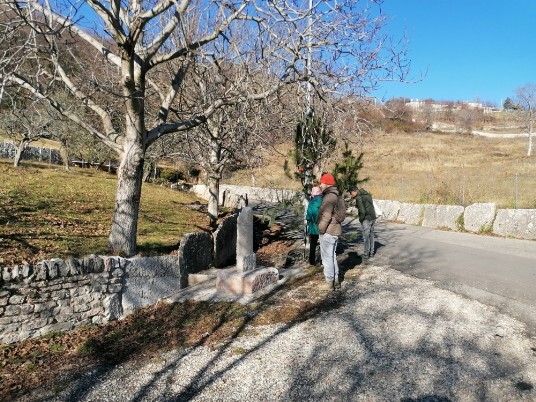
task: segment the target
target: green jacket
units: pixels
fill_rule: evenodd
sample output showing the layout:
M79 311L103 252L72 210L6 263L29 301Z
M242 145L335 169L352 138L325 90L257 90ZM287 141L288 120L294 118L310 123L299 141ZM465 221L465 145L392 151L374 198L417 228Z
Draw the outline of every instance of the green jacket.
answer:
M318 214L319 208L322 202L322 197L323 196L319 195L314 197L309 201L306 215L306 219L308 224L308 233L314 235L319 235L318 226L317 227Z
M359 221L362 222L366 220L372 221L377 219L374 208L372 197L367 191L362 188L360 188L356 197L356 206L358 210L359 216Z

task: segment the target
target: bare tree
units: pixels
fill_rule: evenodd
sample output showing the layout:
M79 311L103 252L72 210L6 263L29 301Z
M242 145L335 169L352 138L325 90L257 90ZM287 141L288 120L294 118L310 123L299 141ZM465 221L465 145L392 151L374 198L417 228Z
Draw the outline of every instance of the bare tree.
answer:
M432 129L434 121L435 113L434 114L433 104L430 102L425 102L424 106L421 113L423 122L425 126L426 130L428 130Z
M202 167L206 175L209 189L208 213L213 224L218 217L219 189L224 170L233 165L239 165L250 167L254 164L256 152L262 145L268 145L270 134L279 128L272 124L274 120L272 116L280 110L280 103L272 97L268 97L262 101L253 102L246 100L238 104L222 106L198 126L178 136L181 141L179 149L174 155L188 162L197 164ZM220 98L232 88L235 82L250 79L252 88L259 85L248 72L243 70L248 66L235 64L227 67L221 65L216 68L192 67L196 72L195 77L192 81L191 90L188 96L193 98L194 102L211 103L211 98ZM263 80L262 76L257 78Z
M108 243L113 251L129 256L135 254L137 226L145 151L155 140L172 133L189 130L207 121L218 109L243 102L264 99L289 83L309 81L317 93L364 93L374 87L379 80L400 80L407 69L402 52L393 50L378 1L316 1L313 7L305 7L299 1L223 0L206 1L200 0L118 1L90 0L75 2L30 0L23 2L4 0L4 9L16 17L17 25L6 23L8 30L17 31L16 47L24 50L24 57L15 65L1 61L0 82L14 86L32 96L46 101L60 113L116 152L120 161L114 215ZM222 96L211 99L210 103L191 104L186 93L189 69L193 65L215 65L219 63L240 63L248 67L251 74L263 74L266 78L261 86L252 87L249 81L237 82ZM97 21L93 34L88 32L86 20L78 14L78 7L85 4L93 11L89 21ZM309 68L305 68L305 55L311 48L317 55ZM67 102L55 95L65 89L70 96Z
M477 109L470 107L466 104L462 104L460 109L457 114L458 124L458 130L463 133L471 134L477 123L482 122L483 118L483 114L482 110Z
M532 133L534 121L534 117L536 105L536 84L527 84L522 87L516 89L516 96L519 102L524 108L523 112L524 119L527 125L528 133L528 145L527 156L532 156Z
M13 140L17 147L13 163L14 167L18 167L24 152L29 146L31 142L46 138L51 138L51 133L50 129L54 120L53 116L47 113L46 109L37 104L32 104L21 107L16 104L12 104L9 108L4 109L0 115L0 128L6 136Z

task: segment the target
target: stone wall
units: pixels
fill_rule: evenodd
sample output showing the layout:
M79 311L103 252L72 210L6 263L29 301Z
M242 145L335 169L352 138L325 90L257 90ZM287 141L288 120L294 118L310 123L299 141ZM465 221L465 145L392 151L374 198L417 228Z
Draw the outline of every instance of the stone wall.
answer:
M126 258L94 255L79 259L54 259L42 261L33 266L29 265L0 268L0 343L10 343L33 337L41 336L54 331L66 331L79 326L93 323L100 324L124 317L136 309L150 305L177 292L187 286L187 275L209 267L212 262L213 243L211 235L206 233L187 234L182 240L178 254L163 256Z
M448 228L452 230L463 230L475 233L493 234L521 239L536 240L536 209L497 209L495 203L479 203L470 205L465 208L461 206L400 203L396 201L384 200L377 200L383 211L398 211L397 215L390 213L386 219L393 221L416 225L421 225L433 228Z
M495 203L485 203L473 204L466 207L446 205L416 204L387 200L376 200L384 213L383 219L415 225L421 225L433 228L448 228L452 230L464 230L476 233L489 233L523 239L536 240L536 209L505 209L497 210ZM288 199L302 193L296 191L276 189L267 189L254 187L223 185L220 188L220 200L224 192L231 205L224 205L231 207L247 194L250 201L265 202L279 202L284 199ZM205 185L194 186L193 191L202 198L208 199L208 191ZM349 208L347 212L351 214L357 214L353 208Z
M536 210L518 209L499 209L497 212L493 225L493 233L502 236L509 236L517 238L536 240Z
M447 228L453 230L459 230L463 229L463 221L461 218L464 213L464 207L460 206L446 205L429 205L425 205L422 226L432 228Z
M59 151L54 149L29 146L24 151L21 158L23 160L31 160L47 162L52 164L61 165L63 162ZM14 159L17 149L17 144L11 142L0 142L0 158Z
M476 203L466 207L464 213L464 226L465 230L477 233L480 232L487 232L491 231L493 223L495 219L497 209L495 203Z
M298 195L302 194L301 192L287 189L273 189L257 187L241 186L220 184L219 195L220 203L225 207L234 208L241 207L246 199L250 202L257 203L262 202L275 203L279 203L285 200L289 200ZM192 191L201 198L208 200L209 192L207 185L196 185L192 187Z
M103 323L119 317L121 313L120 304L125 266L118 258L90 256L86 258L65 260L55 259L42 261L34 266L28 265L3 268L0 291L0 343L9 343L27 338L40 336L53 331L65 331L80 325L95 323Z

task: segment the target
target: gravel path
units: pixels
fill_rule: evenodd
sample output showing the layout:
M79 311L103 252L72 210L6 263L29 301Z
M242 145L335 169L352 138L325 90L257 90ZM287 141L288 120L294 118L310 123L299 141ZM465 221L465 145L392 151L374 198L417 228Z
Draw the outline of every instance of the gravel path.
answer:
M203 347L164 353L145 363L126 363L116 367L90 373L49 400L60 401L256 401L301 400L402 401L536 401L536 341L525 337L522 324L490 307L435 287L432 282L408 276L387 267L369 265L359 272L349 271L345 274L344 300L338 308L297 324L257 327L227 344L214 349Z

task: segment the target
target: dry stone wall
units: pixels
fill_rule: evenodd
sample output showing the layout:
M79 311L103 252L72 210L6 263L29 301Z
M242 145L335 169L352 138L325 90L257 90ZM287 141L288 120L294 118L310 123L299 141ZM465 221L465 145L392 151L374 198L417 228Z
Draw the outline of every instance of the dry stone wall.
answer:
M100 324L124 317L136 309L156 303L160 299L166 298L187 286L187 275L209 267L212 262L213 245L210 234L200 233L186 235L181 242L181 246L178 254L164 256L127 258L93 255L78 259L54 259L42 261L34 265L24 265L0 268L0 343L10 343L33 337L38 337L54 331L66 331L79 326L93 323Z
M112 257L103 257L91 256L86 258L65 260L55 259L42 261L34 266L28 265L3 268L0 291L0 343L9 343L32 337L40 336L53 331L65 331L80 325L95 323L104 323L121 315L120 303L124 272L124 265Z

